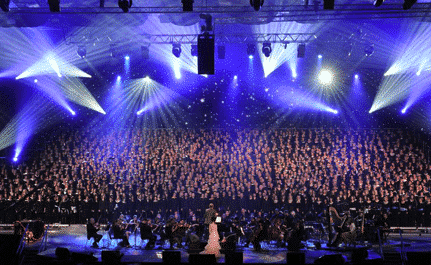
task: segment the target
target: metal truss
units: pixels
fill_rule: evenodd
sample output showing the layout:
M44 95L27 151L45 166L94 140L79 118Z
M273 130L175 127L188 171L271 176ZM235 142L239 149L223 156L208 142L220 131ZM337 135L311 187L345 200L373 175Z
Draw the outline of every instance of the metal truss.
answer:
M96 43L113 43L136 42L149 45L152 44L171 44L175 43L184 44L197 44L199 34L181 34L171 35L167 34L161 35L149 35L145 34L143 35L139 35L131 36L126 39L116 39L108 37L92 37L81 35L74 35L66 37L66 44L73 44ZM316 33L286 33L282 34L274 33L259 33L257 34L215 34L215 42L220 44L227 43L261 43L265 42L289 44L290 43L308 43L316 38Z

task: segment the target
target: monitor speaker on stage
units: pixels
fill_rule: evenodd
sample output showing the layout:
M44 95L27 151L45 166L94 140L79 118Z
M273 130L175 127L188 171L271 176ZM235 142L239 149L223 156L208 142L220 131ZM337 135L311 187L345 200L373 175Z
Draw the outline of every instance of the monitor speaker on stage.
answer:
M239 265L243 264L243 252L229 252L225 254L225 264L234 265L238 264Z
M430 264L431 260L431 252L407 252L407 264L410 265L419 265Z
M305 265L305 253L299 252L287 252L286 257L286 264L299 265Z
M55 254L58 259L63 260L68 260L70 257L70 253L69 249L60 247L57 247L55 251Z
M80 253L72 252L71 256L73 261L76 263L87 263L96 262L99 260L91 254Z
M189 257L189 263L192 265L214 265L216 264L216 260L215 255L211 254L190 254Z
M214 75L214 55L215 47L214 34L211 34L206 33L202 34L198 34L198 74L201 74Z
M351 258L352 262L357 263L365 261L368 257L368 251L367 249L362 247L363 248L357 248L353 249L352 255Z
M180 251L163 251L162 254L162 259L164 264L180 264L181 259L181 255Z
M102 259L102 264L121 264L121 259L124 255L124 254L117 250L118 251L102 251L101 257Z
M340 254L333 254L329 255L325 255L318 258L314 263L316 265L343 265L345 264L345 260L343 256Z

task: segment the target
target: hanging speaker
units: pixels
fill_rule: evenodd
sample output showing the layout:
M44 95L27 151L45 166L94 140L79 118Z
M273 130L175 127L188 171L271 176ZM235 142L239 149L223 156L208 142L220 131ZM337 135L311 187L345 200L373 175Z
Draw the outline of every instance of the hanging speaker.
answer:
M198 74L202 74L213 75L214 73L214 49L215 51L214 42L214 35L212 34L200 34L198 37Z

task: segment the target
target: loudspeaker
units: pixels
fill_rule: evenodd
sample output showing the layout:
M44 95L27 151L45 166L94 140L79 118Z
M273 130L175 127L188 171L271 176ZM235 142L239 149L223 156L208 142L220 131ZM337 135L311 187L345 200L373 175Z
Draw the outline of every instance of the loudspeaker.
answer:
M120 251L116 250L118 251L102 251L102 255L101 256L103 265L104 264L119 264L121 263L121 259L124 254L120 253Z
M230 252L225 254L225 264L229 264L234 265L239 264L239 265L243 264L243 252Z
M56 255L58 259L62 260L66 260L69 259L70 255L70 251L67 248L57 247L55 251L55 255Z
M163 251L162 254L162 259L164 264L179 264L181 260L181 255L180 251Z
M225 59L225 46L218 46L218 59Z
M413 265L419 265L430 264L431 258L431 252L407 252L407 260L409 265L415 264Z
M324 9L327 10L333 10L334 8L334 4L335 0L324 0Z
M84 263L97 262L98 259L92 255L83 253L80 253L72 252L71 256L73 261L77 263Z
M299 44L297 48L297 58L304 58L305 56L305 44Z
M288 252L286 255L286 264L299 265L305 265L305 253L299 252Z
M198 74L202 74L213 75L214 73L214 48L215 50L214 43L214 34L202 34L198 35Z
M193 265L204 265L202 264L208 265L212 265L216 264L216 260L215 255L211 254L190 254L189 257L189 263Z
M333 254L331 255L325 255L320 257L316 260L315 260L314 264L325 265L344 265L345 261L344 257L340 254Z
M351 259L353 263L357 263L360 262L365 261L368 256L368 250L365 248L354 248L352 254Z

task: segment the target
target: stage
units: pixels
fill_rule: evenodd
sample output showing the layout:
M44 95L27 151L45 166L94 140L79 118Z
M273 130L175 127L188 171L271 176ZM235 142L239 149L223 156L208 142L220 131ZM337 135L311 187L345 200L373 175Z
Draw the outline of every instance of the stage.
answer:
M85 225L72 225L70 226L64 226L48 231L48 238L45 250L37 254L37 260L42 264L48 260L52 260L56 258L55 252L57 248L66 248L72 253L84 254L94 256L98 262L102 262L102 251L119 251L122 255L121 262L129 264L152 263L163 263L163 251L171 251L167 242L161 247L150 250L145 249L146 239L142 243L138 235L136 239L133 235L129 238L132 248L119 247L115 241L111 241L106 233L103 233L103 237L99 244L99 248L92 248L92 241L87 241ZM304 242L304 246L299 252L305 254L305 264L313 264L318 258L326 255L341 254L346 263L352 263L352 256L353 250L361 248L366 249L367 255L366 262L374 264L382 259L379 253L379 246L368 244L354 247L326 248L326 242L321 241L321 246L317 249L315 243L317 241L309 240ZM237 252L243 252L243 263L248 264L286 264L287 249L278 247L272 242L262 242L262 251L257 252L253 250L252 246L238 246ZM412 243L414 238L419 236L410 235L405 241L404 250L409 247L421 251L431 248L431 237L427 234L421 236L417 243ZM397 235L392 234L388 244L383 247L383 251L399 251L401 244ZM181 263L189 263L189 254L187 249L174 249L181 254ZM40 242L27 244L26 249L38 249L40 246ZM225 263L226 255L222 254L216 263Z

